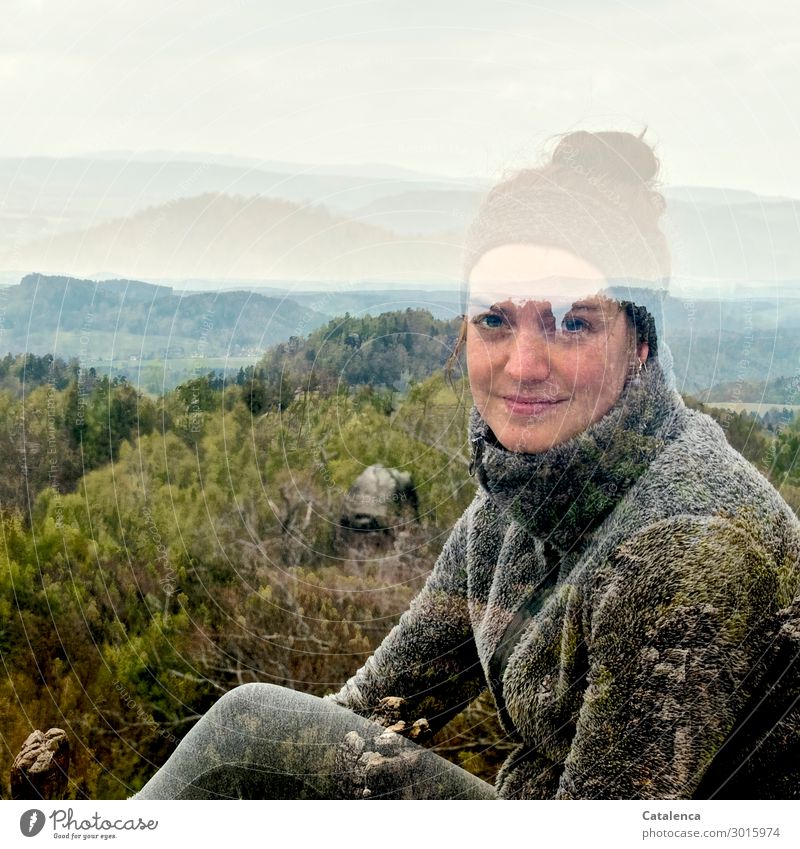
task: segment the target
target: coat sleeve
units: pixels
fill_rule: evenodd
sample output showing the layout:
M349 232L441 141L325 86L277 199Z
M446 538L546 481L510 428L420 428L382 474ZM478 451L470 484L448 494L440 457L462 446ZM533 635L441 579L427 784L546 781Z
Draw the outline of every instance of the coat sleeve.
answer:
M758 686L759 662L769 641L769 626L781 595L780 576L767 548L738 520L688 516L657 522L617 549L595 590L595 599L585 613L589 660L588 682L578 716L574 737L559 784L557 798L691 799L706 770L732 730L748 698Z
M466 558L466 539L470 507L458 521L446 542L426 583L399 621L364 665L338 692L327 697L360 714L368 716L383 697L400 696L409 703L412 717L425 717L435 731L470 703L485 688L485 680L477 655L467 601Z

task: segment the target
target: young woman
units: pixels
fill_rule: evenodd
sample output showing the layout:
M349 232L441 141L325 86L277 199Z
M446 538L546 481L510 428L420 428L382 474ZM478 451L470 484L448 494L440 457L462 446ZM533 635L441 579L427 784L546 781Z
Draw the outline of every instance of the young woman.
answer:
M664 203L653 187L658 161L642 139L623 133L574 133L561 140L548 164L516 175L491 191L468 235L465 271L468 293L463 339L474 404L469 428L478 493L453 530L423 590L371 658L339 692L323 700L268 685L246 685L229 693L201 720L138 797L398 795L415 798L787 798L800 796L796 753L800 734L797 662L800 640L800 524L766 479L728 445L723 432L708 416L688 410L672 387L668 353L661 338L661 304L669 271L668 251L658 223ZM410 713L439 728L489 686L505 729L520 742L492 787L368 720L386 696L403 697Z

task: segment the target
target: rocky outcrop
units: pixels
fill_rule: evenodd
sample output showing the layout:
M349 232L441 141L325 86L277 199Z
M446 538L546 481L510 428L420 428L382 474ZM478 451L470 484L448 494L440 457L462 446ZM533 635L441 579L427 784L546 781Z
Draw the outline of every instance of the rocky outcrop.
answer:
M417 498L410 473L376 464L368 467L360 474L347 493L344 503L341 524L345 527L360 531L374 531L387 530L395 527L399 524L416 519L418 510Z

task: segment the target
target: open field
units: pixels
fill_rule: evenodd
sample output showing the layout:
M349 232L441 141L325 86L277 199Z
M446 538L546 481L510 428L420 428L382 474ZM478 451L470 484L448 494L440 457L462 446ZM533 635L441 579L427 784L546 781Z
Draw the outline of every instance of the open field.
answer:
M753 403L710 400L705 402L706 406L732 410L735 412L754 412L759 415L775 410L780 411L786 409L793 413L800 413L800 405L793 405L769 403Z

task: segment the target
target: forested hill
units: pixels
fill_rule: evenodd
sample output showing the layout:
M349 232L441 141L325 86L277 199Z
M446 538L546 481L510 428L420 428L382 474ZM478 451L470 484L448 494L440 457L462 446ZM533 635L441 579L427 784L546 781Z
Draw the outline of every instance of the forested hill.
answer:
M80 359L81 364L113 377L123 377L154 396L206 371L229 372L257 365L266 350L265 368L282 370L296 385L308 381L384 385L402 389L411 378L422 379L444 364L456 338L461 307L458 291L389 290L383 291L298 292L288 289L262 292L224 291L189 294L135 280L94 281L30 274L19 285L0 288L0 350ZM758 386L770 381L769 401L796 405L796 341L800 320L800 299L684 300L668 296L663 307L666 338L674 356L677 385L681 391L716 400L766 401ZM426 305L440 318L431 317Z
M458 321L437 321L425 310L411 310L357 318L348 315L331 321L305 338L297 336L269 349L262 358L250 357L257 365L244 366L223 376L202 357L181 384L161 397L150 396L124 375L112 377L77 360L30 353L0 358L0 415L5 423L0 432L0 453L5 471L0 481L0 505L27 512L40 491L49 486L63 492L73 492L83 474L116 459L122 443L151 434L155 429L178 432L194 440L191 422L199 423L210 413L242 407L248 416L285 411L301 396L333 396L363 387L373 393L371 404L392 410L394 395L440 371L451 354L459 328ZM74 281L69 281L64 288L68 294ZM51 464L56 452L59 463Z
M745 305L722 301L683 302L669 297L665 305L665 322L678 391L714 401L763 402L793 406L799 405L796 340L800 321L800 300L785 302L778 313L770 301L749 301ZM403 391L411 379L420 380L434 373L448 360L460 331L460 319L436 320L424 309L409 309L372 316L346 314L327 323L306 337L295 336L267 352L257 371L282 374L292 387L373 384Z
M112 378L123 377L155 396L204 371L233 372L256 365L265 350L267 365L298 379L313 366L314 379L328 384L333 380L404 388L410 378L421 379L432 373L446 361L459 330L456 315L462 310L458 291L426 293L422 290L303 292L294 300L290 289L261 292L224 291L189 294L135 280L94 281L30 274L19 285L0 288L0 354L5 351L51 354L66 360L74 357ZM800 320L800 299L699 299L667 297L664 307L665 336L673 354L678 390L714 400L760 401L796 405L796 341ZM768 399L758 387L772 380ZM436 320L420 305L430 307L440 318Z
M29 273L18 285L0 288L0 347L5 351L55 355L67 359L74 356L89 364L107 363L113 358L116 362L193 357L225 357L254 355L296 333L306 333L328 319L325 315L289 300L245 291L225 291L191 294L177 292L169 287L128 280L96 281Z
M322 389L335 391L337 386L369 385L388 388L394 391L406 391L410 381L419 381L427 378L442 368L452 355L461 326L461 319L437 320L425 309L409 309L375 315L352 316L348 313L327 323L304 338L295 336L267 352L256 371L261 374L280 374L295 390Z

